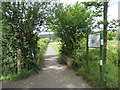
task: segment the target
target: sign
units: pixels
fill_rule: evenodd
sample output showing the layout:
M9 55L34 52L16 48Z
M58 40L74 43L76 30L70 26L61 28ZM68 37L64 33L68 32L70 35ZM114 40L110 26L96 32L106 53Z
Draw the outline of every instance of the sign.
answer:
M100 34L93 34L89 35L89 37L88 46L91 48L99 48L100 46Z

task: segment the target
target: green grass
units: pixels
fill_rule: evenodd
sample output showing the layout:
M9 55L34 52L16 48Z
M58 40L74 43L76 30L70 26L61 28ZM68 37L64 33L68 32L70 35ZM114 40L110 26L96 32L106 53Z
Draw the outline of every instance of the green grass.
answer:
M118 67L114 64L111 62L107 62L105 66L104 65L105 69L104 72L105 72L106 86L106 87L115 88L119 87L118 84Z
M90 59L89 66L89 70L86 66L85 57L86 54L84 53L78 53L78 55L82 54L81 55L78 59L75 60L74 64L75 65L71 67L74 69L75 69L77 75L79 75L83 77L83 79L84 79L94 87L100 87L100 82L101 84L100 79L100 51L99 49L91 48L89 50L89 61ZM117 45L118 41L116 40L111 40L113 41L108 41L107 58L107 62L105 66L104 64L104 80L103 80L104 82L102 83L102 87L112 88L116 88L120 87L118 85L118 65L117 67L118 63L117 65L118 60L118 56L117 47L110 46L113 45ZM59 49L58 47L60 47L59 45L54 42L52 42L51 45L58 53ZM80 61L81 60L83 61Z
M108 46L114 45L118 45L118 40L108 40Z
M31 71L25 70L20 73L18 74L10 74L5 76L1 76L0 79L0 81L4 81L2 80L7 81L14 81L26 78L36 73L34 70L29 70Z
M89 61L90 59L89 66L89 70L88 69L87 67L86 69L86 63L82 61L83 62L81 62L83 66L81 67L83 68L78 68L76 71L77 74L82 76L85 79L94 87L100 87L100 63L99 65L100 61L99 63L100 59L100 54L99 49L90 49L89 52ZM118 88L118 64L117 65L118 59L118 55L117 48L115 47L110 46L108 47L107 56L107 61L105 65L104 66L104 79L103 86L101 87L114 88ZM86 72L87 70L88 70L89 72L90 73Z

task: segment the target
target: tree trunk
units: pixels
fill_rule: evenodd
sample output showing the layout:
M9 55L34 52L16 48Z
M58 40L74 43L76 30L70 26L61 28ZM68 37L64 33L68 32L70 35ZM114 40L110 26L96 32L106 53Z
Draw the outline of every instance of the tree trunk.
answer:
M108 8L108 4L107 0L104 2L104 15L103 19L105 23L103 24L104 32L104 64L106 64L106 58L107 54L106 56L107 52L107 25L108 27L107 18L107 14Z

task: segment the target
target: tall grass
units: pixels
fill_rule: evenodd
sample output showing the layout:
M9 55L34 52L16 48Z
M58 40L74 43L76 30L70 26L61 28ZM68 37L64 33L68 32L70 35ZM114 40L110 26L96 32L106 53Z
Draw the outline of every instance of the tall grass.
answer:
M86 63L85 59L84 61L78 61L81 62L82 67L81 67L77 69L76 68L76 73L81 76L85 79L94 87L101 87L100 84L101 86L100 82L101 84L100 77L100 54L98 49L92 49L91 51L90 49L89 60L90 60L89 63L89 67L90 68L86 67ZM107 55L107 62L104 66L104 73L103 71L104 75L104 79L102 85L102 87L112 88L116 88L120 87L118 85L118 67L116 63L113 62L118 60L117 57L116 53L113 53L112 49L109 47L109 49L112 50L108 52L111 53Z
M87 80L89 84L90 84L94 87L101 87L100 74L100 50L98 47L97 49L93 48L89 48L89 69L86 65L86 52L80 52L76 53L76 54L75 58L71 59L69 57L63 58L64 59L66 59L62 61L65 63L72 61L70 62L73 64L70 64L73 69L75 70L76 74L81 76L86 80ZM105 65L104 66L104 79L102 83L102 87L111 88L120 88L118 85L118 77L119 79L118 74L118 48L116 47L110 46L112 45L116 45L118 42L114 40L115 41L108 41L107 54L107 61ZM54 50L59 50L58 45L59 44L50 44L55 48L57 48ZM60 56L59 61L63 56L62 54L61 57ZM70 67L69 64L68 66Z

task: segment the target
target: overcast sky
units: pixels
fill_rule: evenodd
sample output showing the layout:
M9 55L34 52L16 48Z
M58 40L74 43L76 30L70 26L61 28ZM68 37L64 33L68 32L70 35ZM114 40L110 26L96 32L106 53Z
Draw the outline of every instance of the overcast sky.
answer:
M112 19L116 19L117 21L118 17L118 3L120 0L111 0L109 1L108 14L108 21L111 21ZM74 4L78 1L80 2L84 2L87 1L85 2L89 1L93 1L91 0L60 0L60 2L67 4Z

